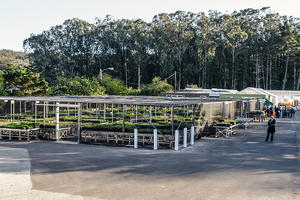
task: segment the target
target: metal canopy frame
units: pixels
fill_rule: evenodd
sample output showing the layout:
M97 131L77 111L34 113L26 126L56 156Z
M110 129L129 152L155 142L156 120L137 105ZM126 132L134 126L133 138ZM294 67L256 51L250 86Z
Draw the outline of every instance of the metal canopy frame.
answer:
M152 107L154 107L154 112L155 116L157 107L168 107L171 109L170 114L171 119L172 135L173 135L175 130L174 123L174 107L181 107L188 108L188 107L192 108L192 118L194 122L194 114L196 107L198 110L200 106L207 103L222 103L231 102L233 99L201 98L199 97L190 97L170 98L159 96L38 96L27 96L23 97L17 96L2 96L0 100L4 100L6 102L11 101L11 118L14 119L15 107L15 101L24 101L25 105L26 105L26 102L32 102L32 108L34 105L35 122L37 122L37 106L44 106L44 125L45 123L45 110L49 107L55 107L56 124L55 128L56 132L56 139L59 140L58 131L59 133L59 112L61 107L69 108L73 108L77 109L78 127L78 143L82 142L81 141L81 123L82 105L87 103L87 109L89 106L89 104L96 104L96 106L103 103L104 109L104 120L105 118L105 108L107 104L112 104L112 116L113 114L113 106L118 104L118 111L120 104L123 108L123 134L125 127L125 120L124 116L125 112L125 106L127 111L127 106L130 105L135 107L136 119L138 114L143 116L143 118L148 119L145 115L145 107L149 106L150 114L149 123L151 124L152 111ZM144 106L144 114L138 111L138 106ZM242 99L234 99L236 101L238 101ZM21 102L20 104L20 113L21 111ZM189 114L187 110L185 115ZM26 114L26 106L25 107L25 116ZM181 122L179 126L180 128ZM97 117L97 110L96 115ZM76 118L76 111L75 116Z

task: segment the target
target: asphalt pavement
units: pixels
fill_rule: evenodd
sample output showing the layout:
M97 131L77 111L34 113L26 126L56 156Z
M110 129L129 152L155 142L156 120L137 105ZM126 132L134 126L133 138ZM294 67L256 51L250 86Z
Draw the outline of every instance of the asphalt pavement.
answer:
M30 175L32 190L71 195L85 199L94 198L111 200L172 199L219 200L300 200L300 156L299 152L300 136L300 113L297 114L295 119L278 119L273 143L265 143L266 131L267 127L266 123L253 124L251 128L244 130L239 130L237 134L229 138L208 138L196 141L195 145L178 151L170 150L163 150L137 149L122 147L113 147L97 145L55 143L50 141L31 142L5 141L0 141L0 148L4 149L13 148L25 150L27 153L16 156L16 151L11 150L8 154L6 150L5 156L0 152L0 173L4 174L15 173L21 173L29 168L19 167L8 167L8 160L20 161L19 166L23 159L30 161ZM14 185L16 190L19 185Z

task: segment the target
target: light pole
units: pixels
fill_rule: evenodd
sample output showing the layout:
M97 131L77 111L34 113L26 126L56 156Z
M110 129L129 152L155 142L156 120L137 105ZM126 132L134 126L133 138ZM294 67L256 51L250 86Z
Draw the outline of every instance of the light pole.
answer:
M110 68L107 68L103 70L100 68L99 75L100 81L102 84L103 76L103 72L107 70L112 70L113 72L114 68L112 67L108 67Z

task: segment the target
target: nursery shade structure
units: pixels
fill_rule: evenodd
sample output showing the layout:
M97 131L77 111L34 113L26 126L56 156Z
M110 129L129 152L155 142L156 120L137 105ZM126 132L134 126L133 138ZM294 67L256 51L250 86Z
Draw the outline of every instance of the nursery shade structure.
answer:
M175 131L183 127L188 128L195 125L195 132L199 135L201 130L206 126L206 123L210 123L217 117L223 116L224 120L247 112L248 108L247 99L229 99L198 97L186 97L179 95L173 95L171 96L6 96L0 97L2 101L10 103L6 104L6 110L10 109L10 115L4 116L8 119L15 120L15 110L19 111L20 115L16 115L19 119L23 117L29 116L29 121L34 121L35 127L41 127L39 122L43 122L43 127L44 135L50 134L52 138L53 134L56 133L56 140L67 137L68 136L61 132L68 128L77 133L78 141L80 144L82 133L85 140L88 136L83 134L93 131L112 131L108 134L114 134L117 136L120 132L123 136L130 132L133 126L138 127L141 133L150 133L149 129L157 129L161 136L169 135L173 136ZM240 109L239 114L235 112L235 108ZM53 108L49 115L48 114L49 108ZM28 108L31 110L27 116ZM71 117L70 115L69 108L71 108ZM111 128L109 124L116 127ZM52 127L55 122L55 129ZM48 132L49 125L51 130ZM254 104L252 109L256 108ZM39 108L43 107L43 111ZM37 117L42 115L43 113L43 117ZM76 122L78 126L74 126ZM60 119L62 125L60 126Z
M78 142L81 143L81 110L82 104L103 104L104 108L108 104L129 105L142 106L150 106L150 116L151 114L151 106L156 107L163 106L167 106L172 107L172 113L174 112L173 107L176 106L190 106L197 105L209 100L202 100L201 102L199 98L188 98L178 97L172 98L168 97L140 96L22 96L8 96L4 97L0 97L0 100L9 101L11 102L11 118L15 116L15 101L24 102L32 102L35 108L34 110L35 114L35 124L37 121L37 106L44 106L44 125L45 123L45 106L54 107L56 115L55 119L56 123L56 140L61 139L58 135L60 128L59 124L60 112L60 107L69 108L78 108L78 113L77 117L78 119ZM172 132L174 131L173 118L173 113L172 116ZM123 127L124 125L124 118L123 120Z
M105 108L107 104L122 105L146 106L150 106L150 117L154 109L152 111L151 107L161 107L163 106L170 107L172 111L171 119L172 123L172 134L174 131L173 119L174 111L173 107L180 106L196 106L201 104L201 103L217 101L220 102L220 99L205 99L189 97L190 98L182 97L174 97L152 96L7 96L3 97L0 97L0 100L9 101L13 103L11 111L11 116L14 117L15 116L14 107L16 101L23 102L33 102L35 109L35 124L36 122L37 115L36 111L38 106L44 106L44 111L46 106L54 107L56 111L56 133L60 130L59 123L60 109L61 107L70 108L77 108L80 112L82 104L102 104ZM81 111L78 116L78 142L82 141L81 140L81 125ZM56 135L56 139L59 140L57 133ZM45 110L44 112L44 122L45 120ZM124 125L124 118L123 120L123 127ZM150 121L151 124L151 118Z
M223 101L220 99L208 99L196 97L188 97L190 98L182 97L174 98L158 96L27 96L23 97L13 96L6 96L4 97L0 97L0 100L5 100L28 101L41 101L67 103L89 103L112 104L118 104L137 105L160 106L175 106L192 105L196 105L201 103L217 101L216 102Z

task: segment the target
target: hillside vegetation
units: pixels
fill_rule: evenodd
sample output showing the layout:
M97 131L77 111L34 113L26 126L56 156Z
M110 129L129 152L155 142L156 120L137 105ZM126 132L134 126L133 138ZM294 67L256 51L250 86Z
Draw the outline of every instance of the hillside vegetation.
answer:
M29 65L29 61L25 53L24 52L20 52L9 50L3 49L1 50L0 51L0 69L8 69L8 65L19 66L27 66Z

